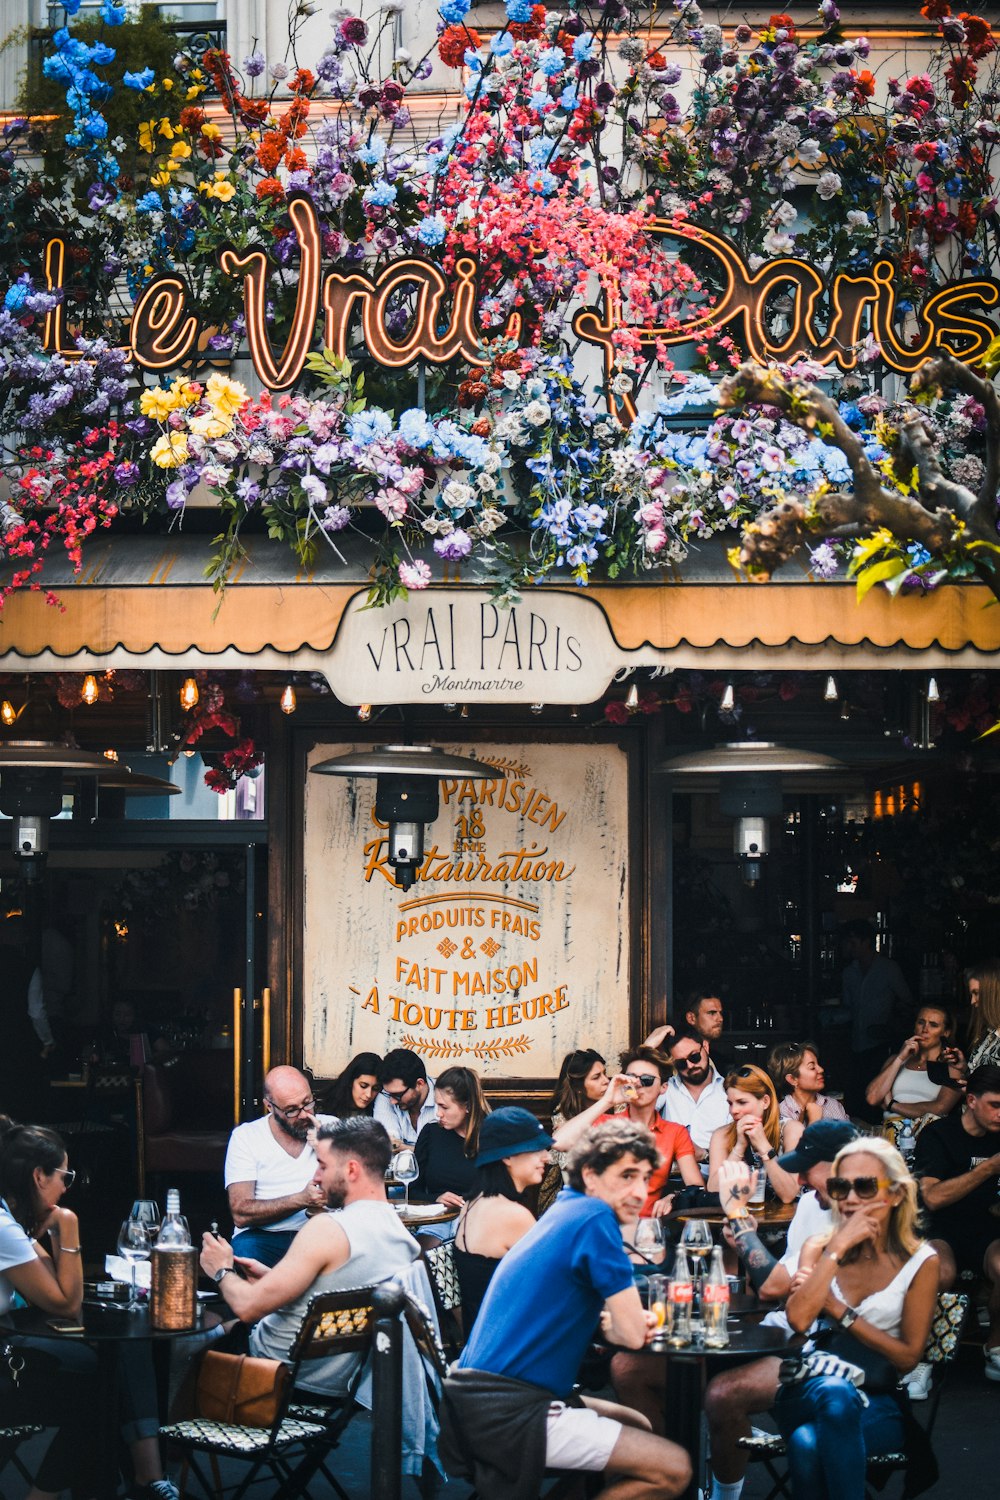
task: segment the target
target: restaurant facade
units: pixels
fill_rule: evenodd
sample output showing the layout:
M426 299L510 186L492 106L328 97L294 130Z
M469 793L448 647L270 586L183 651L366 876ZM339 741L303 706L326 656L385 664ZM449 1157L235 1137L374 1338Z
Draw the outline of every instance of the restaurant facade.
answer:
M123 998L166 1047L218 1049L238 1116L257 1110L262 1066L287 1058L330 1080L357 1051L412 1047L433 1072L457 1062L478 1068L493 1094L544 1101L565 1052L590 1045L609 1058L701 987L725 999L728 1043L756 1059L776 1041L811 1032L841 1069L849 1066L836 933L848 917L868 917L922 999L961 999L961 965L995 952L993 726L1000 716L996 595L973 514L937 551L875 507L781 555L764 583L752 531L778 507L870 481L909 501L927 476L894 464L906 380L941 353L972 373L996 337L997 287L972 225L925 237L892 238L899 172L865 111L908 125L945 104L929 82L926 112L894 111L890 101L933 66L940 20L889 5L859 22L823 11L724 23L714 51L708 18L682 6L683 33L649 7L569 6L566 30L539 7L453 3L345 13L303 18L287 60L282 6L194 7L187 25L227 31L204 49L198 122L173 121L155 78L125 88L154 98L146 183L134 186L112 280L129 293L118 336L147 398L93 444L116 475L85 514L99 523L34 552L0 619L4 740L74 741L181 786L181 794L109 799L68 775L42 873L5 853L0 876L7 905L64 930L76 968L60 1021L85 1050ZM789 207L748 236L719 202L746 183L705 124L722 71L735 101L754 75L797 79L803 128L774 174ZM362 748L425 743L482 762L482 775L443 775L416 882L398 885L373 779L312 774L323 762ZM74 226L50 212L29 307L43 354L72 368L87 318L75 290ZM970 497L990 480L993 410L956 380L929 424L946 474ZM4 528L46 485L46 465L75 479L84 460L67 423L48 447L29 394L15 414L32 438L10 462ZM270 257L228 217L216 224L218 272L237 288L235 340L196 228L185 253L187 173L209 206L258 203ZM796 400L739 404L719 389L745 358L811 382L844 423L796 423ZM598 84L642 98L641 151L602 157L597 142L615 107ZM497 192L478 151L504 105L525 158ZM871 235L851 218L844 140L855 172L867 149L885 201ZM990 109L976 102L977 180L939 189L945 207L986 198ZM654 183L648 204L609 188L642 160ZM16 142L16 171L52 171L42 141ZM587 255L561 280L578 200ZM523 195L528 240L492 246ZM96 167L98 215L128 195ZM463 205L476 183L484 204L481 243ZM534 104L517 94L516 66L537 73ZM697 163L694 141L725 168L729 186ZM432 165L419 193L407 175L422 151ZM39 37L40 56L66 56L58 31ZM284 145L267 178L266 141L279 132ZM752 749L731 770L720 742Z

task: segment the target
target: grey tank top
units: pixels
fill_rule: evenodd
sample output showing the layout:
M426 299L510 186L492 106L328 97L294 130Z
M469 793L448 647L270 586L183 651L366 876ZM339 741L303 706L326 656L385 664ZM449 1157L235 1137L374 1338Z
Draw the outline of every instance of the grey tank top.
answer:
M319 1277L297 1300L263 1318L250 1332L250 1350L253 1355L287 1360L311 1298L323 1292L367 1286L405 1272L419 1256L419 1248L390 1204L363 1199L333 1213L332 1217L349 1240L350 1253L346 1262L335 1270ZM344 1392L357 1368L360 1356L349 1353L302 1364L298 1386L330 1394Z

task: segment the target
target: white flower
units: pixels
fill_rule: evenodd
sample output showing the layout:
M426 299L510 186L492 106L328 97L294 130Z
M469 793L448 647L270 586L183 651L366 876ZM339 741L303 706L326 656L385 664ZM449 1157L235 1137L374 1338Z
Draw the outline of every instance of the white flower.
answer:
M221 459L231 462L238 456L239 450L238 445L229 440L218 440L215 445L215 454Z
M762 240L763 246L770 256L777 256L791 252L794 248L794 238L776 229L770 229Z
M808 138L800 142L797 151L798 161L804 165L812 165L818 162L822 154L818 141L813 138Z
M508 370L503 372L503 382L505 389L512 391L518 390L522 383L522 376L516 371Z
M793 223L797 216L797 211L794 205L786 200L782 200L775 208L772 215L774 222L780 225Z
M250 446L248 456L251 462L265 466L270 465L274 460L274 455L271 448L261 443L255 443Z
M842 180L839 174L828 169L822 173L817 182L816 189L818 196L825 201L828 201L841 192Z
M475 500L475 493L471 485L453 479L445 485L441 497L443 503L453 510L465 510Z
M868 214L863 210L849 210L847 214L846 219L848 226L852 228L869 228L873 227L870 222Z
M209 487L216 488L224 486L231 477L231 472L224 464L206 464L201 473L201 478Z
M532 400L524 409L522 418L532 426L539 427L549 420L551 413L548 403L541 400Z

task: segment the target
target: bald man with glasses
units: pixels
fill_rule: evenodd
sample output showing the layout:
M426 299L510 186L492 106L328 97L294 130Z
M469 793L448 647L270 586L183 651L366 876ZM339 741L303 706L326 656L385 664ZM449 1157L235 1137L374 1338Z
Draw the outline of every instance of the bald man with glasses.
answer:
M335 1123L333 1117L315 1114L316 1103L309 1080L295 1067L281 1066L271 1069L264 1079L265 1116L238 1126L231 1135L225 1165L225 1183L235 1229L233 1242L237 1253L272 1267L283 1257L310 1212L324 1207L324 1197L314 1183L318 1160L309 1138L318 1125Z

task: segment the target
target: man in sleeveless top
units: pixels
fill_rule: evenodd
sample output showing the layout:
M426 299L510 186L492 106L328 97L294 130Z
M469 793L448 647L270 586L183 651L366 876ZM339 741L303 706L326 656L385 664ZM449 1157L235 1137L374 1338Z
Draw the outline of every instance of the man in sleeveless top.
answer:
M382 1126L365 1115L321 1126L314 1146L318 1163L314 1179L330 1211L314 1216L298 1231L288 1252L274 1268L234 1254L228 1242L208 1232L203 1238L201 1268L216 1281L233 1313L244 1323L253 1323L249 1346L253 1355L287 1359L311 1297L320 1293L369 1285L407 1273L420 1251L385 1196L385 1173L390 1163L390 1139ZM360 1355L346 1354L311 1363L300 1382L304 1388L335 1395L346 1390Z

